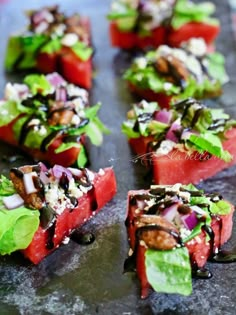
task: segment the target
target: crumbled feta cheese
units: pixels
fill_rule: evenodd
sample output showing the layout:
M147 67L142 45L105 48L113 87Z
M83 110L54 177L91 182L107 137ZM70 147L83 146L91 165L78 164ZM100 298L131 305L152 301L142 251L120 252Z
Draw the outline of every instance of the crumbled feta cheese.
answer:
M87 169L87 171L88 179L92 182L94 180L95 176L93 172Z
M40 34L44 33L47 29L49 25L46 21L42 21L41 23L36 26L38 27L35 27L35 33Z
M60 24L56 25L53 29L53 34L55 34L57 36L62 36L64 34L66 27L64 24Z
M88 93L85 89L81 88L78 87L72 84L68 84L67 87L67 93L69 97L78 96L78 97L82 97L82 99L88 99Z
M173 84L169 82L165 82L163 85L165 91L167 91L172 88Z
M71 120L71 124L74 125L79 125L81 121L80 117L77 115L73 115L72 119Z
M155 151L157 152L155 152L157 156L165 155L172 151L173 148L175 147L176 143L170 140L163 140L160 145L158 149Z
M147 248L146 243L142 240L139 241L140 246L143 246Z
M147 65L147 59L143 57L138 57L140 58L136 58L135 61L135 62L138 67L139 68L141 69L145 69Z
M98 174L102 176L106 174L105 173L104 169L100 168L98 172Z
M77 187L75 182L73 177L69 182L69 186L68 190L71 195L77 198L80 198L83 194L83 192Z
M181 227L179 231L182 239L184 239L188 237L191 233L192 232L184 227Z
M47 134L47 130L45 126L41 125L40 127L39 125L39 130L38 131L41 136L43 136Z
M201 57L205 55L207 51L207 46L205 42L202 38L193 38L188 41L189 42L184 42L181 46L185 49L187 50L194 55L198 57Z
M86 194L90 189L91 191L92 186L84 187L86 186L80 185L79 188L82 192Z
M65 34L63 38L61 40L61 44L65 46L70 47L74 45L78 42L78 36L74 33L67 33L69 34Z

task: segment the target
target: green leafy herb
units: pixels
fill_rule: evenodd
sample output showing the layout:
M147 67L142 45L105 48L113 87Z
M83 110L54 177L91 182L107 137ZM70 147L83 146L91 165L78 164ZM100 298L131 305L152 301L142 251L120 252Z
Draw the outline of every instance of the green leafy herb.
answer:
M81 144L76 142L70 142L66 143L62 143L55 151L56 154L57 152L57 154L68 150L72 148L80 148L81 146Z
M174 12L173 16L171 20L171 26L176 29L180 28L183 25L189 22L203 22L216 25L219 24L218 20L210 17L214 12L215 10L215 5L210 2L198 3L196 4L191 1L187 0L177 0L174 10Z
M227 202L223 200L221 200L217 202L211 202L210 208L210 212L213 214L222 215L226 215L230 213L231 211L231 205Z
M13 184L12 181L5 177L6 176L1 175L0 180L0 196L9 196L15 193L15 189Z
M71 48L76 55L83 61L84 61L88 60L91 56L93 52L93 50L92 48L88 46L83 42L78 41L76 44L71 47Z
M13 210L7 210L0 208L0 255L10 254L14 251L27 248L31 242L36 231L37 231L39 224L39 211L35 210L31 210L25 207L21 207Z
M77 159L77 163L78 167L85 167L87 165L88 161L87 155L85 147L81 145L81 148Z
M56 37L57 38L50 39L50 41L45 44L40 50L41 52L51 54L55 52L58 52L61 48L62 47L61 43L61 39Z
M51 84L49 82L46 78L45 75L32 74L27 76L26 76L24 80L24 83L28 85L31 91L34 95L40 92L42 95L46 95L50 92L51 88Z
M189 142L193 143L195 148L199 151L201 152L205 151L217 157L218 157L226 162L231 162L232 158L231 154L227 151L223 149L222 144L218 136L215 135L209 132L205 133L203 133L199 135L192 134L188 140Z
M189 256L188 249L184 247L182 247L167 251L160 251L148 249L145 254L145 260L146 272L148 281L151 285L155 291L159 292L168 293L175 293L185 295L190 295L192 292L192 283L191 268Z
M21 105L21 104L14 100L3 100L5 101L0 101L0 114L1 112L0 119L0 127L8 124L21 114L24 113L30 113L32 110Z

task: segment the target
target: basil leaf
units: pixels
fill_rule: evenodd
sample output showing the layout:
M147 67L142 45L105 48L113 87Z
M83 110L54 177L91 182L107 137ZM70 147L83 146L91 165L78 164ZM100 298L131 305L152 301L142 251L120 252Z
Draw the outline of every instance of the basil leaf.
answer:
M231 211L231 207L229 203L223 200L221 200L219 201L215 203L216 202L211 202L210 208L210 212L213 214L222 215L226 215L230 213Z
M32 109L24 107L16 101L14 100L2 100L4 101L0 101L0 127L8 124L21 114L24 113L31 112L32 110Z
M33 95L37 94L39 91L42 95L46 95L50 93L51 89L51 85L47 79L46 79L45 75L32 74L27 76L26 76L24 80L24 83L28 85Z
M87 165L88 161L87 155L85 147L81 145L81 150L80 148L79 154L77 159L77 163L78 167L85 167Z
M190 295L192 292L192 283L191 268L188 249L184 247L166 251L160 251L148 249L145 254L145 264L147 277L148 281L151 285L155 291L165 293L175 293L185 295Z
M198 135L192 134L188 140L188 141L192 143L196 149L198 151L203 152L201 151L206 151L215 156L218 157L226 162L231 162L232 158L231 154L227 151L223 149L222 144L218 136L215 135L209 132L207 132L200 135Z
M55 154L56 152L57 154L63 152L72 148L80 148L82 145L79 143L73 142L69 142L67 143L63 143L55 150Z
M180 27L189 22L203 22L216 25L219 24L218 20L209 16L214 13L215 9L215 5L210 2L208 2L200 3L196 4L191 1L185 0L177 0L174 10L173 18L171 20L171 26L176 29L180 28Z
M132 122L128 121L124 121L126 122L123 122L122 127L122 129L121 127L123 133L129 138L138 138L140 137L140 133L139 132L135 132L133 129L134 126Z
M62 47L61 43L61 39L56 37L57 38L50 39L50 41L45 44L40 50L40 52L51 54L55 52L58 52L61 48Z
M0 255L10 254L14 251L27 248L31 242L36 231L37 231L39 224L39 211L35 210L31 210L25 207L21 207L13 210L6 210L0 209Z
M71 48L76 55L77 56L83 61L87 61L91 56L93 52L93 50L92 48L88 46L83 42L78 41L76 44L71 47Z
M11 195L15 193L15 189L13 184L12 181L7 178L3 175L1 175L0 182L0 196L7 196Z

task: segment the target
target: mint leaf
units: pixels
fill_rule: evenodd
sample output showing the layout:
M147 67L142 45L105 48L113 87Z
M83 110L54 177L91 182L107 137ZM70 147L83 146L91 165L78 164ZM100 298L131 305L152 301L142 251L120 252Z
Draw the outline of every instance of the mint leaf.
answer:
M166 251L160 251L156 250L148 249L145 254L145 264L147 277L148 281L151 285L155 291L165 293L175 293L185 295L190 295L192 292L192 283L191 268L188 249L185 246L180 248L176 248L172 250Z
M134 126L132 122L128 121L124 121L126 122L123 122L121 129L124 134L130 139L131 138L138 138L140 137L140 133L133 130L133 126Z
M226 162L231 162L232 158L231 154L227 151L223 149L222 144L218 136L215 135L209 132L207 132L200 135L198 135L192 134L188 140L190 142L193 144L197 151L203 152L204 151L208 152L213 155L217 157L218 157Z
M174 10L173 18L171 20L171 26L176 29L180 28L183 25L189 22L205 22L211 24L219 24L218 20L210 17L214 12L215 8L214 4L213 4L209 2L205 2L196 4L191 1L185 0L177 0Z
M61 43L61 39L59 38L54 38L52 39L43 46L40 50L40 52L51 54L55 52L58 52L61 48L62 47Z
M82 145L79 143L73 142L69 142L67 143L63 143L55 150L55 154L56 152L57 154L63 152L72 148L80 148Z
M39 211L35 210L31 210L24 207L22 207L12 210L8 210L0 209L0 255L10 254L14 251L27 248L32 240L34 235L38 228L39 224Z
M213 214L222 215L226 215L230 213L231 211L231 207L229 203L223 200L221 200L219 201L215 203L216 202L211 202L210 208L210 212Z
M78 167L82 167L81 168L85 167L88 162L87 154L86 151L85 147L81 145L81 150L80 148L79 154L77 159L77 163Z
M3 175L1 175L0 182L0 196L7 196L11 195L15 193L15 189L13 184L12 181L7 178Z
M19 104L17 101L13 100L2 100L4 101L0 101L0 127L8 124L21 114L24 113L29 112L32 110Z
M51 85L44 75L32 74L27 76L26 76L24 80L24 83L28 85L31 91L34 95L38 93L45 95L47 95L51 90Z
M71 48L76 55L83 61L87 61L91 56L93 52L93 50L92 48L88 46L83 42L78 41L76 44L71 47Z

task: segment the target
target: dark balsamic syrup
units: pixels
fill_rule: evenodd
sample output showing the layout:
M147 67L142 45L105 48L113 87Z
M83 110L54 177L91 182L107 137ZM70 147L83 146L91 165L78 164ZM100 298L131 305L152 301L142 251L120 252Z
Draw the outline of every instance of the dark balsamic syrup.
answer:
M84 233L80 232L77 230L76 230L70 235L71 239L80 245L88 245L92 244L95 240L95 235L93 233L89 232Z
M53 239L55 233L56 225L56 221L54 221L51 226L47 229L47 234L46 249L50 250L54 248L54 244Z
M192 275L194 278L203 279L208 279L212 278L213 275L212 274L208 269L204 268L197 268L192 270Z
M229 251L227 250L220 250L219 253L218 253L212 257L210 261L214 263L235 263L236 261L236 250Z

